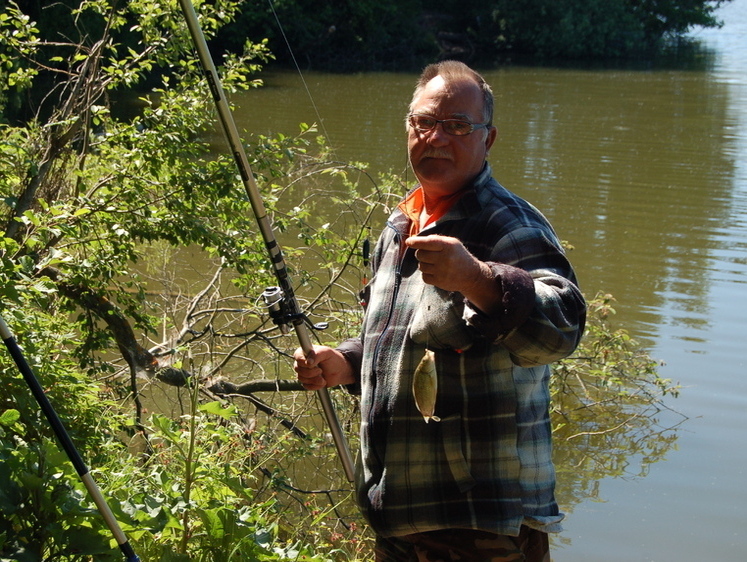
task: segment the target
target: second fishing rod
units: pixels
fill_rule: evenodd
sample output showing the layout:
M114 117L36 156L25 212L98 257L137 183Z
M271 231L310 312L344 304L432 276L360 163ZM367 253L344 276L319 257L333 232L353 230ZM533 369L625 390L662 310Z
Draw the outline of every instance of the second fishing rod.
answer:
M273 229L251 169L227 99L191 0L180 0L180 4L217 108L220 122L231 150L271 261L279 285L265 291L263 295L274 321L285 331L289 325L293 327L302 350L307 356L314 351L309 333L307 319L300 309L287 271L282 251L274 235ZM325 388L316 391L348 481L354 481L354 463L345 437L327 389Z

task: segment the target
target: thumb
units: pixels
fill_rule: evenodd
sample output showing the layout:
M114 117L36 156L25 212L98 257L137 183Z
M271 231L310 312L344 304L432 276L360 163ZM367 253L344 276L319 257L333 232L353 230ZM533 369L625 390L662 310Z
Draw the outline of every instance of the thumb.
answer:
M309 367L316 367L318 364L318 357L315 349L313 348L307 352L303 352L306 365Z
M312 368L316 366L318 362L318 359L316 353L313 349L307 353L303 349L299 347L294 353L294 358L297 365L307 368Z

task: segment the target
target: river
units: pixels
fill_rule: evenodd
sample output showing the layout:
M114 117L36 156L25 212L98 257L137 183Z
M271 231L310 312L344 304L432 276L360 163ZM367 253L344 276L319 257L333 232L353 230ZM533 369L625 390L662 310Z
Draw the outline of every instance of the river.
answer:
M563 238L576 246L571 255L585 293L610 292L617 299L615 324L628 330L662 365L659 373L682 384L681 396L665 403L687 418L676 431L676 441L663 460L621 477L601 479L595 497L567 507L565 530L554 546L554 562L657 562L747 559L742 507L747 504L747 340L745 323L747 282L747 4L741 0L722 6L723 29L693 32L704 48L689 64L665 64L633 69L506 67L483 72L496 93L496 123L500 134L489 158L499 181L543 210ZM240 127L261 133L298 131L298 122L319 122L339 159L369 162L373 171L405 171L406 159L403 118L415 78L414 74L378 73L337 75L272 71L265 75L266 87L241 97L237 117Z

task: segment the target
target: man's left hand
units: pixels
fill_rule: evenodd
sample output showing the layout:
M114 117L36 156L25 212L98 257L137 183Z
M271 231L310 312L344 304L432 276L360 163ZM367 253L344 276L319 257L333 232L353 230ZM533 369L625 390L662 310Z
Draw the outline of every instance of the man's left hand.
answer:
M485 278L492 279L492 273L489 267L471 254L459 239L440 235L410 236L405 242L407 246L416 250L415 254L424 282L435 286L446 291L458 291L466 296L481 285Z

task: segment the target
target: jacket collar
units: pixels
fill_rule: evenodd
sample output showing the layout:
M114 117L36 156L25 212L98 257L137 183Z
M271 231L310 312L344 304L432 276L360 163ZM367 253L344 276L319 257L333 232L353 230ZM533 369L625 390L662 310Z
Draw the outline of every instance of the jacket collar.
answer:
M489 185L492 183L497 183L492 177L492 168L486 161L480 173L474 179L471 184L463 188L466 192L436 224L446 221L464 219L474 215L481 210L489 196ZM399 230L405 231L408 220L401 209L397 209L391 221ZM407 193L407 198L417 187Z

